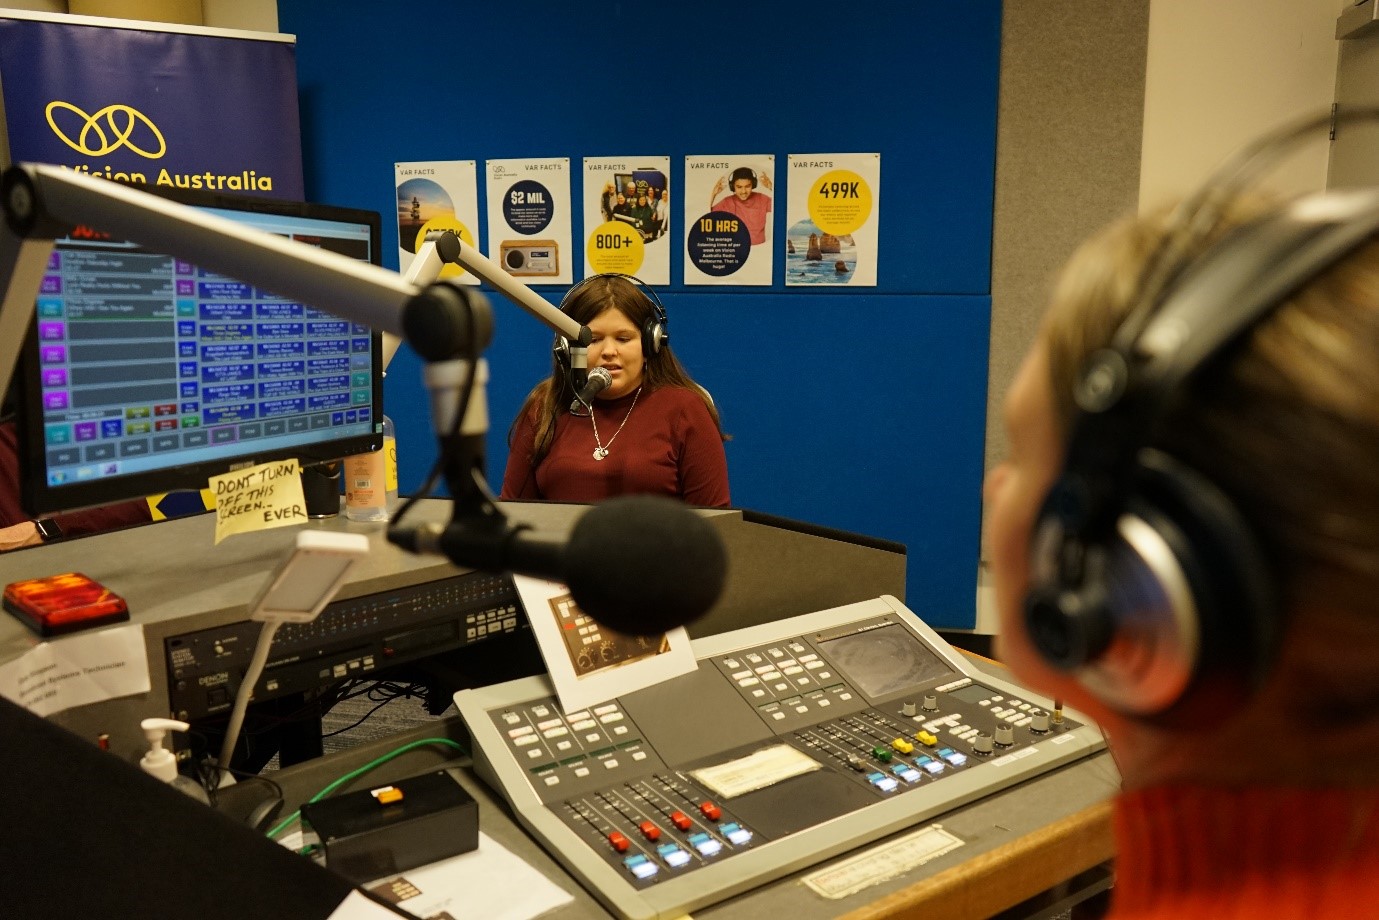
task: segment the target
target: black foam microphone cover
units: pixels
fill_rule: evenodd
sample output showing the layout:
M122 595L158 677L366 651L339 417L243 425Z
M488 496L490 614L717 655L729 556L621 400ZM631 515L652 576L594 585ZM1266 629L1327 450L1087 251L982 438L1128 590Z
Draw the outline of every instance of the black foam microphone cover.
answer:
M657 635L692 622L709 611L722 592L727 574L727 554L717 530L707 519L673 498L643 495L614 498L594 506L574 524L564 560L567 587L582 610L604 626L629 635Z

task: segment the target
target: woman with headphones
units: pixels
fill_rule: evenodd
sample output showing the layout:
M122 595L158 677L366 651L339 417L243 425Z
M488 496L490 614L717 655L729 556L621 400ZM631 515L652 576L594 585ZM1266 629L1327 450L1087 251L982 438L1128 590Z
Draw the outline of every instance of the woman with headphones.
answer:
M1104 728L1124 784L1115 808L1117 855L1112 918L1350 917L1374 911L1379 894L1379 475L1379 195L1334 193L1275 208L1241 195L1242 181L1207 187L1187 209L1123 222L1083 246L1064 271L1041 329L1004 401L1011 455L986 480L988 552L1000 616L1001 658L1028 684L1087 713Z
M707 393L694 382L670 350L665 312L654 293L630 275L602 274L585 279L568 292L560 308L593 332L586 359L590 373L603 368L612 382L585 405L577 399L564 340L557 340L551 377L538 384L529 395L509 431L509 454L500 498L590 502L625 494L664 494L697 506L727 506L730 502L726 456L718 413Z

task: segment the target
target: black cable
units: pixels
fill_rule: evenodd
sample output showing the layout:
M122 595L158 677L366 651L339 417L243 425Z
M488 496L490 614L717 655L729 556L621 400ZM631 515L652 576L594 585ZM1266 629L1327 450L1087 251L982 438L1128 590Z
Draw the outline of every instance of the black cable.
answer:
M477 376L477 365L482 353L477 342L477 327L472 307L466 311L467 326L466 330L470 351L466 376L450 431L441 444L441 450L421 489L406 499L393 516L390 526L396 526L419 500L430 496L444 471L450 458L449 453L457 441L473 392Z
M355 695L364 695L368 699L377 703L376 705L352 724L328 733L323 733L322 738L329 738L349 731L361 725L384 706L399 699L413 699L424 700L425 696L424 687L419 684L398 684L393 682L379 681L373 686Z

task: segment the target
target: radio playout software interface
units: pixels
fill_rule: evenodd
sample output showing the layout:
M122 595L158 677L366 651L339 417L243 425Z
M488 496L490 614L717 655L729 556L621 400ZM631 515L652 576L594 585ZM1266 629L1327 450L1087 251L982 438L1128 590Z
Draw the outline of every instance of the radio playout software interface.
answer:
M371 329L238 280L214 274L178 257L82 228L57 241L42 281L23 371L26 504L33 513L96 504L180 488L203 488L208 477L248 463L296 457L306 464L375 448L381 436L381 344ZM253 228L375 264L380 263L379 216L374 212L314 204L218 196L182 202Z

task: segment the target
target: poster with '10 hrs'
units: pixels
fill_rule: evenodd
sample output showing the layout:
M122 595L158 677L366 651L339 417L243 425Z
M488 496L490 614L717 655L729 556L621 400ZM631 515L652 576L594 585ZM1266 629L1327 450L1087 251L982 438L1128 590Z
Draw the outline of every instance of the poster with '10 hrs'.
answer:
M687 221L685 231L685 285L770 285L772 281L775 204L774 155L736 155L732 156L689 156L685 157L684 210Z

